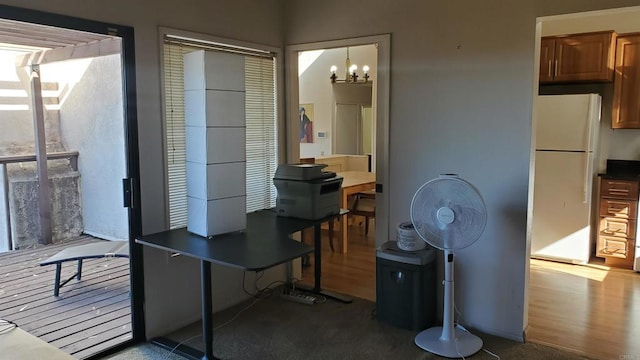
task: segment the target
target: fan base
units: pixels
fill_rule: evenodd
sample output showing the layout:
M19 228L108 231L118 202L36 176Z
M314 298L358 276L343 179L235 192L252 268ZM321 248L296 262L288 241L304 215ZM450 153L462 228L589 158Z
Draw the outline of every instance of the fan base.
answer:
M469 356L474 354L482 348L483 344L482 340L469 332L455 328L455 339L448 341L444 341L440 339L443 327L433 327L420 332L415 338L415 344L422 349L434 354L450 358L460 358Z

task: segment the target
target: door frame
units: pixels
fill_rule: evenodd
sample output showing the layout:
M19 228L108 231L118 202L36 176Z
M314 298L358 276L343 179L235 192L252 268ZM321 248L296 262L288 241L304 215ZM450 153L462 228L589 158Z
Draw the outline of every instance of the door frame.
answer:
M146 340L144 313L144 281L142 245L135 243L134 239L142 234L139 157L138 136L135 58L134 29L132 27L90 20L40 11L9 6L0 4L0 16L5 19L101 34L116 36L121 38L122 42L121 56L122 62L124 131L125 143L126 169L127 177L132 188L131 197L124 200L125 204L129 200L133 205L128 208L129 222L130 270L132 325L132 339L90 357L95 358L106 354Z
M298 163L300 156L300 147L298 134L299 126L297 117L299 97L298 68L298 52L323 49L348 47L373 44L377 46L376 131L376 219L376 246L380 245L388 239L389 235L389 197L385 191L389 188L389 121L391 34L386 34L370 36L291 45L285 46L285 59L287 66L286 75L286 132L287 136L286 147L286 162L291 163Z

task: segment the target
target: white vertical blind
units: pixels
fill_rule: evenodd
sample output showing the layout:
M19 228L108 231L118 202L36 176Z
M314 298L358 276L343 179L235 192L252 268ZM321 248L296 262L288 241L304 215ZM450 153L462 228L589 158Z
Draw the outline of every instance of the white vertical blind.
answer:
M250 212L275 206L276 192L272 180L277 164L277 128L275 70L275 62L273 58L257 57L246 55L245 60L246 115L246 162L247 212ZM186 172L185 164L184 87L183 56L190 51L201 50L201 47L186 44L164 43L164 78L167 160L170 228L186 227L187 221Z

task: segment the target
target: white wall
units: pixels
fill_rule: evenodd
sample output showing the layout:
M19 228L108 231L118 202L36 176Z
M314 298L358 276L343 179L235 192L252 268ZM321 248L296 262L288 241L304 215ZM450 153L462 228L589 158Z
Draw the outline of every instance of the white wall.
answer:
M165 175L163 159L163 130L161 110L160 54L158 32L158 27L163 26L278 47L282 46L282 4L280 0L187 0L183 1L157 0L115 0L108 2L88 2L81 0L34 0L26 3L22 0L0 0L2 4L28 8L133 27L135 34L136 79L142 206L142 229L145 234L166 230ZM199 267L194 259L168 260L166 253L144 248L147 336L151 337L163 334L199 318ZM233 278L222 272L213 270L214 311L246 298L239 285L240 272Z
M528 188L531 156L531 118L534 89L535 17L634 4L639 1L600 1L596 3L577 0L557 2L531 0L511 1L489 0L480 2L467 0L445 1L369 1L365 12L355 22L352 12L334 10L358 8L361 2L338 0L318 2L311 0L288 0L286 4L286 44L298 44L374 34L391 33L391 71L389 183L384 185L390 201L389 224L396 224L409 217L409 206L412 195L421 184L443 172L455 172L476 185L487 202L488 222L484 235L473 245L459 252L456 272L457 290L456 306L462 311L463 322L487 332L515 339L522 339L522 331L527 326L526 311L529 242L527 235ZM393 227L389 226L389 238L393 237Z
M78 168L81 175L81 195L84 232L104 239L115 240L128 240L128 210L123 207L122 192L122 179L126 177L126 168L122 90L121 63L120 54L95 58L72 61L79 67L88 65L82 76L72 87L60 108L60 124L63 143L66 149L79 151Z
M314 143L300 143L300 158L311 157L327 156L332 154L332 114L334 110L332 103L332 85L330 79L330 67L335 64L338 68L337 75L339 79L345 80L345 70L346 48L326 49L299 77L299 104L314 103ZM370 68L370 81L375 82L375 75L377 71L377 52L375 46L370 45L349 47L349 56L352 64L358 65L358 75L362 76L362 66L367 64ZM317 132L327 132L327 137L321 140L317 137Z

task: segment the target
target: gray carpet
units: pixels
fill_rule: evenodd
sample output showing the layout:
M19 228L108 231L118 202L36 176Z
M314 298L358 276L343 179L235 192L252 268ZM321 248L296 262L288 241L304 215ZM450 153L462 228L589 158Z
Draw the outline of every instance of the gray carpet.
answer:
M283 300L276 294L266 299L259 300L247 309L254 299L214 315L214 352L217 357L224 359L383 359L440 359L442 358L423 351L412 343L416 332L396 328L378 321L371 317L374 303L356 298L352 304L344 304L330 300L323 304L306 305ZM523 344L484 334L475 333L484 340L484 348L505 359L534 359L557 360L591 359L580 355L532 343ZM137 359L161 359L172 360L181 358L153 345L145 344L125 350L106 359L112 360ZM200 324L194 324L168 336L175 341L185 341L188 345L201 349ZM496 359L488 353L482 351L468 358L475 359Z

